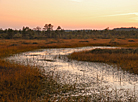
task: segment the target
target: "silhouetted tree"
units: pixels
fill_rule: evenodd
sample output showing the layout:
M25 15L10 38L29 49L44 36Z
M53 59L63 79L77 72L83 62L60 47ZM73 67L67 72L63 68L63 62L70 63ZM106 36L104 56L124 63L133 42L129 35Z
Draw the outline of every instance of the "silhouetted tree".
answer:
M52 37L52 35L51 31L53 31L53 25L51 24L45 24L43 30L44 30L47 37L50 38Z
M56 30L59 30L57 31L62 30L60 26L58 26Z
M53 25L51 24L45 24L44 28L43 29L43 30L48 31L52 31L53 29Z
M108 27L103 30L107 31L109 30L109 27Z
M12 39L14 35L14 30L13 30L9 28L8 27L6 39Z
M40 31L41 29L38 25L36 28L36 31Z
M3 33L3 29L1 27L0 29L0 33Z
M25 38L27 37L27 34L30 29L29 27L23 27L22 30L22 37Z
M37 33L40 34L40 31L41 29L38 25L36 28Z

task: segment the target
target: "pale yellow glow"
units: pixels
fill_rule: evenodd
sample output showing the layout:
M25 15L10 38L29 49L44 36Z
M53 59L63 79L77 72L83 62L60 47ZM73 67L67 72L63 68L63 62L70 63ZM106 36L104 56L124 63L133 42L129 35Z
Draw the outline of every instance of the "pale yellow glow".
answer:
M49 23L53 24L55 28L59 25L63 28L66 29L103 29L107 27L113 28L116 27L129 27L133 26L138 27L138 1L136 0L0 0L0 28L6 28L10 27L20 29L18 28L22 28L22 26L28 26L32 28L38 26L43 27L45 23L46 24Z

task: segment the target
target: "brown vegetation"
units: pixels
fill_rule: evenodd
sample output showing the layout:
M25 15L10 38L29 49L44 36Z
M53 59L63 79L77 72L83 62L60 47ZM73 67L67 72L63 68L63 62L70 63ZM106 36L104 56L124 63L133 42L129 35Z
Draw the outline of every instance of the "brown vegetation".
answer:
M42 71L37 68L35 68L31 66L26 66L20 65L13 63L5 62L3 59L3 57L9 56L20 52L32 50L37 49L39 49L43 47L47 47L46 41L40 40L42 41L36 40L0 40L0 80L0 101L3 102L19 102L17 101L24 102L31 101L36 99L45 93L50 93L50 94L54 93L58 91L57 89L58 89L62 90L60 91L65 90L60 88L64 86L62 86L56 83L50 75L45 76ZM53 40L49 40L50 43ZM45 96L47 96L46 94Z
M95 49L90 51L76 52L72 53L74 54L69 55L69 58L74 59L81 61L87 61L98 62L102 62L110 64L116 64L122 68L122 69L133 73L138 74L138 49Z
M24 102L30 100L30 101L34 99L35 99L42 94L43 85L42 79L44 79L44 78L38 70L37 68L33 68L29 66L23 66L15 64L13 64L6 62L0 61L1 65L0 63L0 91L0 101L3 102L16 102L20 100L20 102Z
M31 101L37 98L43 94L44 88L46 93L55 93L60 91L56 89L60 89L59 85L49 76L44 76L41 70L38 69L33 67L20 65L14 63L4 62L3 58L14 54L22 52L27 51L44 48L51 48L68 47L72 47L91 46L129 46L138 47L138 39L125 39L127 40L121 39L113 39L115 40L109 39L57 39L37 40L8 40L2 39L4 40L0 40L0 90L0 101L3 102L18 102L18 101L22 102ZM138 56L133 54L123 55L119 63L122 63L122 66L126 67L126 64L130 69L130 65L134 72L137 67L137 63L136 63ZM78 56L79 54L78 60L83 60L79 58L82 57L86 60L85 58L87 58L91 56L91 59L97 60L101 60L102 61L101 55L88 53L74 53L73 56ZM114 59L116 55L110 55L111 59ZM67 89L63 87L63 85L61 91L63 91ZM106 54L102 56L106 58L105 56L109 56L109 54ZM119 58L121 55L116 54L119 56L115 59ZM134 42L130 42L130 40L134 40ZM111 43L113 42L118 42L116 43ZM128 60L125 59L128 57ZM130 61L129 63L127 62Z

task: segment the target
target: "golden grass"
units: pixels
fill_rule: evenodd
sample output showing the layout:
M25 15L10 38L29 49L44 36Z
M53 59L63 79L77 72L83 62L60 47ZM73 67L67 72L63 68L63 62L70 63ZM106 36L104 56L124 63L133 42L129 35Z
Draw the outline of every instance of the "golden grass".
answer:
M116 46L133 47L138 47L138 39L114 39L113 41L110 39L48 39L46 40L0 40L0 57L5 57L7 55L21 52L26 51L32 50L34 49L47 48L51 48L68 47L73 47L90 46ZM129 42L129 40L133 40L135 42Z
M0 61L1 64L0 69L0 97L1 95L0 101L3 102L18 102L20 99L20 102L23 102L35 99L42 94L42 88L43 84L42 81L43 77L40 72L37 68L33 68L29 66L23 66L15 64L13 64L6 62Z
M42 71L37 68L32 68L34 67L20 65L3 61L3 58L8 56L22 52L27 51L44 48L53 48L68 47L72 47L91 46L121 46L138 47L138 39L132 39L136 42L128 42L129 39L124 40L122 39L115 39L114 41L118 43L111 43L111 39L56 39L36 40L21 40L17 39L19 40L0 40L0 87L0 102L27 102L31 101L41 96L42 92L42 90L44 89L44 85L47 91L45 91L50 93L55 92L55 90L59 88L59 86L53 79L49 77L43 76ZM137 65L136 61L133 62L133 59L129 64L126 59L126 61L119 62L124 64L121 65L125 65L127 62L127 65L133 67L133 69L136 69ZM95 58L95 59L99 60L103 59L101 58L97 55L87 55L83 53L79 53L84 59L90 56L95 56L90 58ZM129 58L136 59L138 58L138 55L135 57L131 55L129 55ZM50 80L48 81L44 81L48 83L43 84L44 80ZM116 57L112 55L111 57L113 58ZM110 56L108 55L103 55L106 56Z
M0 60L0 102L22 102L31 101L41 96L44 84L43 81L44 80L48 79L42 75L41 70L37 69L39 68L35 68L28 66L18 65L14 63L12 63L6 62L1 59ZM43 41L39 41L37 40L36 42L32 40L33 41L23 40L0 40L0 57L2 58L16 53L37 49L42 47L36 43L40 42L38 43L43 43ZM53 80L51 79L50 79L48 80Z
M124 70L128 71L132 73L138 74L138 54L131 53L127 54L129 53L124 54L126 53L110 53L112 54L108 53L92 53L89 51L85 51L81 52L74 52L73 54L69 55L69 58L74 59L81 61L85 61L98 62L102 62L110 64L116 64L122 68ZM112 49L107 49L110 50Z

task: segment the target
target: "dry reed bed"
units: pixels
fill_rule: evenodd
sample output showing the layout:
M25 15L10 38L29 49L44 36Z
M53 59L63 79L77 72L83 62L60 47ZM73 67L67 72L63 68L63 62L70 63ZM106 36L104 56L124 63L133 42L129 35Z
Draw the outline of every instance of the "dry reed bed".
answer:
M0 91L1 89L0 96L1 96L0 101L3 102L16 102L20 100L21 102L30 100L35 99L42 94L42 88L43 84L42 79L44 79L44 78L38 70L38 69L30 67L31 66L21 66L16 64L12 64L7 62L4 62L0 61L1 64L0 69Z
M45 95L46 99L46 102L47 102L53 93L57 93L62 92L65 90L72 90L72 87L67 85L59 86L61 85L57 84L51 76L47 76L43 75L43 72L37 68L15 64L16 63L11 63L3 61L3 58L11 55L26 51L29 51L37 49L46 48L51 48L70 47L74 47L98 45L103 46L107 45L112 46L132 46L130 45L137 47L138 45L138 40L134 38L135 42L128 42L128 38L127 40L123 40L123 44L122 42L122 38L121 40L116 39L115 41L119 43L111 43L111 39L56 39L48 39L46 40L0 40L0 88L0 101L3 102L28 102L36 99L41 96L44 92L49 93L48 95ZM131 63L127 63L129 64L133 66L137 66L137 63L132 61ZM78 53L84 58L86 58L88 54L87 55L83 53ZM94 57L102 59L97 55ZM128 55L131 57L134 59L133 55ZM78 97L77 100L81 100ZM116 56L112 56L113 58ZM136 55L135 59L137 59Z
M87 61L98 62L102 62L110 64L116 64L122 68L124 70L128 71L132 73L138 74L138 49L94 49L96 50L89 51L77 52L72 53L74 54L69 55L69 58L81 61Z
M29 40L1 40L0 43L0 58L1 56L0 63L0 101L3 102L22 102L31 101L41 96L44 90L46 93L48 89L48 93L52 93L56 91L53 89L57 88L58 90L57 86L59 85L49 76L44 76L42 72L37 68L32 67L28 66L18 65L14 63L11 63L3 61L2 58L8 56L25 51L27 51L41 48L41 46L45 45L45 47L47 47L45 43L47 42L45 41L41 41L37 40L37 41L32 40L27 41Z

